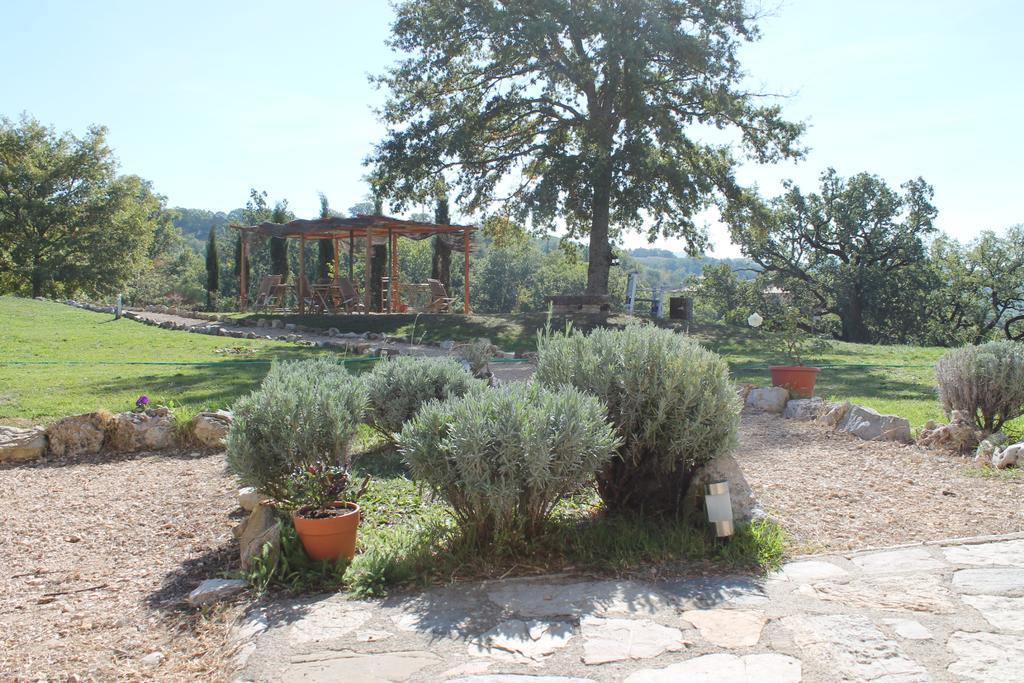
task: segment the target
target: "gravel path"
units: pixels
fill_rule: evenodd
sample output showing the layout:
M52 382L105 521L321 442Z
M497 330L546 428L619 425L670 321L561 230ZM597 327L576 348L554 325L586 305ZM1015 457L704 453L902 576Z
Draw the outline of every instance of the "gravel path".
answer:
M736 457L758 501L790 534L800 552L813 553L888 546L904 543L1024 531L1024 509L1019 504L1024 495L1024 478L1000 479L969 476L964 472L973 468L972 459L889 442L868 442L814 423L785 420L773 415L744 415Z
M0 680L193 680L223 679L223 645L231 608L205 615L181 608L180 601L201 579L215 576L238 561L230 529L236 506L233 481L226 475L223 456L183 453L125 456L102 455L80 460L0 467L0 556L3 567L0 577ZM158 670L150 670L142 659L155 652L164 655Z

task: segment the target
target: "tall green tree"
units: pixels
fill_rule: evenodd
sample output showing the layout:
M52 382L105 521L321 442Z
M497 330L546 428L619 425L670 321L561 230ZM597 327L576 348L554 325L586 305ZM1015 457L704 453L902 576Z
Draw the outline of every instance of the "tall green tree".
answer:
M162 198L154 193L149 183L135 176L117 176L117 161L106 142L106 128L92 125L83 137L57 132L25 114L17 123L0 117L0 289L34 296L107 295L119 291L145 262L159 219L167 210Z
M445 235L437 234L432 239L432 250L431 277L443 283L446 288L450 290L451 284L451 256L452 248ZM444 193L440 193L436 200L434 219L434 223L446 225L450 224L449 205L447 197Z
M206 277L207 307L212 310L216 294L219 290L219 273L220 267L217 247L216 234L216 226L210 225L207 242L205 259L206 271Z
M334 244L333 240L318 240L317 277L323 279L328 279L330 276L330 270L333 264L334 256ZM320 218L330 218L333 214L330 208L328 199L324 193L319 193L320 205Z
M805 194L794 183L786 183L786 193L766 202L748 192L745 199L733 203L724 216L730 226L733 240L776 284L814 302L816 315L835 314L841 321L840 339L853 342L911 341L925 323L926 297L935 283L930 280L924 239L934 233L933 220L937 212L931 203L933 190L921 177L902 184L902 193L891 188L880 177L863 172L847 180L830 168L822 175L820 192Z
M289 267L287 239L272 237L270 241L270 257L272 274L280 274L283 282L287 282ZM283 224L292 219L288 207L287 200L281 200L275 204L270 218L271 222Z
M624 231L645 231L652 240L660 235L682 238L693 253L707 246L707 233L693 218L715 200L727 199L739 193L733 173L740 153L762 163L800 155L795 143L804 126L783 120L779 106L769 105L745 87L737 53L741 45L758 37L755 18L741 0L509 0L500 3L475 0L401 0L389 43L403 58L377 81L391 92L381 114L388 131L369 159L374 185L397 204L429 196L439 177L447 178L458 191L457 202L470 213L500 202L541 231L563 223L571 238L589 235L588 293L607 294L613 243ZM738 146L708 143L699 132L711 127L734 131Z

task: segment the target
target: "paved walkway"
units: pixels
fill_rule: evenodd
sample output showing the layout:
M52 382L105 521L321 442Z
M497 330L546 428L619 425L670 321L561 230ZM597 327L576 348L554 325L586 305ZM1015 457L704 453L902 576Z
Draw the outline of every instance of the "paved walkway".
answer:
M337 595L264 606L249 614L236 632L240 681L457 681L461 683L571 681L774 683L805 681L859 681L911 683L927 681L1024 681L1024 537L1005 540L940 544L798 560L764 580L730 576L656 582L554 578L499 581L457 586L374 601L353 601Z

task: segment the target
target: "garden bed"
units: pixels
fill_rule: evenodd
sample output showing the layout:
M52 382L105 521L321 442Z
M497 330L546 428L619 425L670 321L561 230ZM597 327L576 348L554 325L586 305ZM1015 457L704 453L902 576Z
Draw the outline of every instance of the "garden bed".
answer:
M1018 504L1024 494L1024 478L979 468L971 458L898 443L864 441L814 423L785 420L773 415L743 415L740 444L735 455L757 499L790 536L790 553L812 553L888 546L914 542L1024 531L1024 513Z
M232 477L226 474L223 456L185 452L124 456L104 454L76 460L0 467L0 499L4 500L3 523L0 527L0 556L6 560L0 582L0 680L18 680L220 680L224 678L226 630L234 615L230 607L202 613L183 608L181 601L200 580L213 577L237 564L237 551L231 533L237 490ZM157 667L146 663L161 658Z

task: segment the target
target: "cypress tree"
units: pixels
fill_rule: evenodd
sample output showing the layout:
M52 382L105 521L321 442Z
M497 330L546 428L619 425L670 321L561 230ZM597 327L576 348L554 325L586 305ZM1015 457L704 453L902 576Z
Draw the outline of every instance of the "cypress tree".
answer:
M216 231L215 226L210 226L206 250L206 278L207 308L212 310L214 296L219 290L219 261L216 238Z

